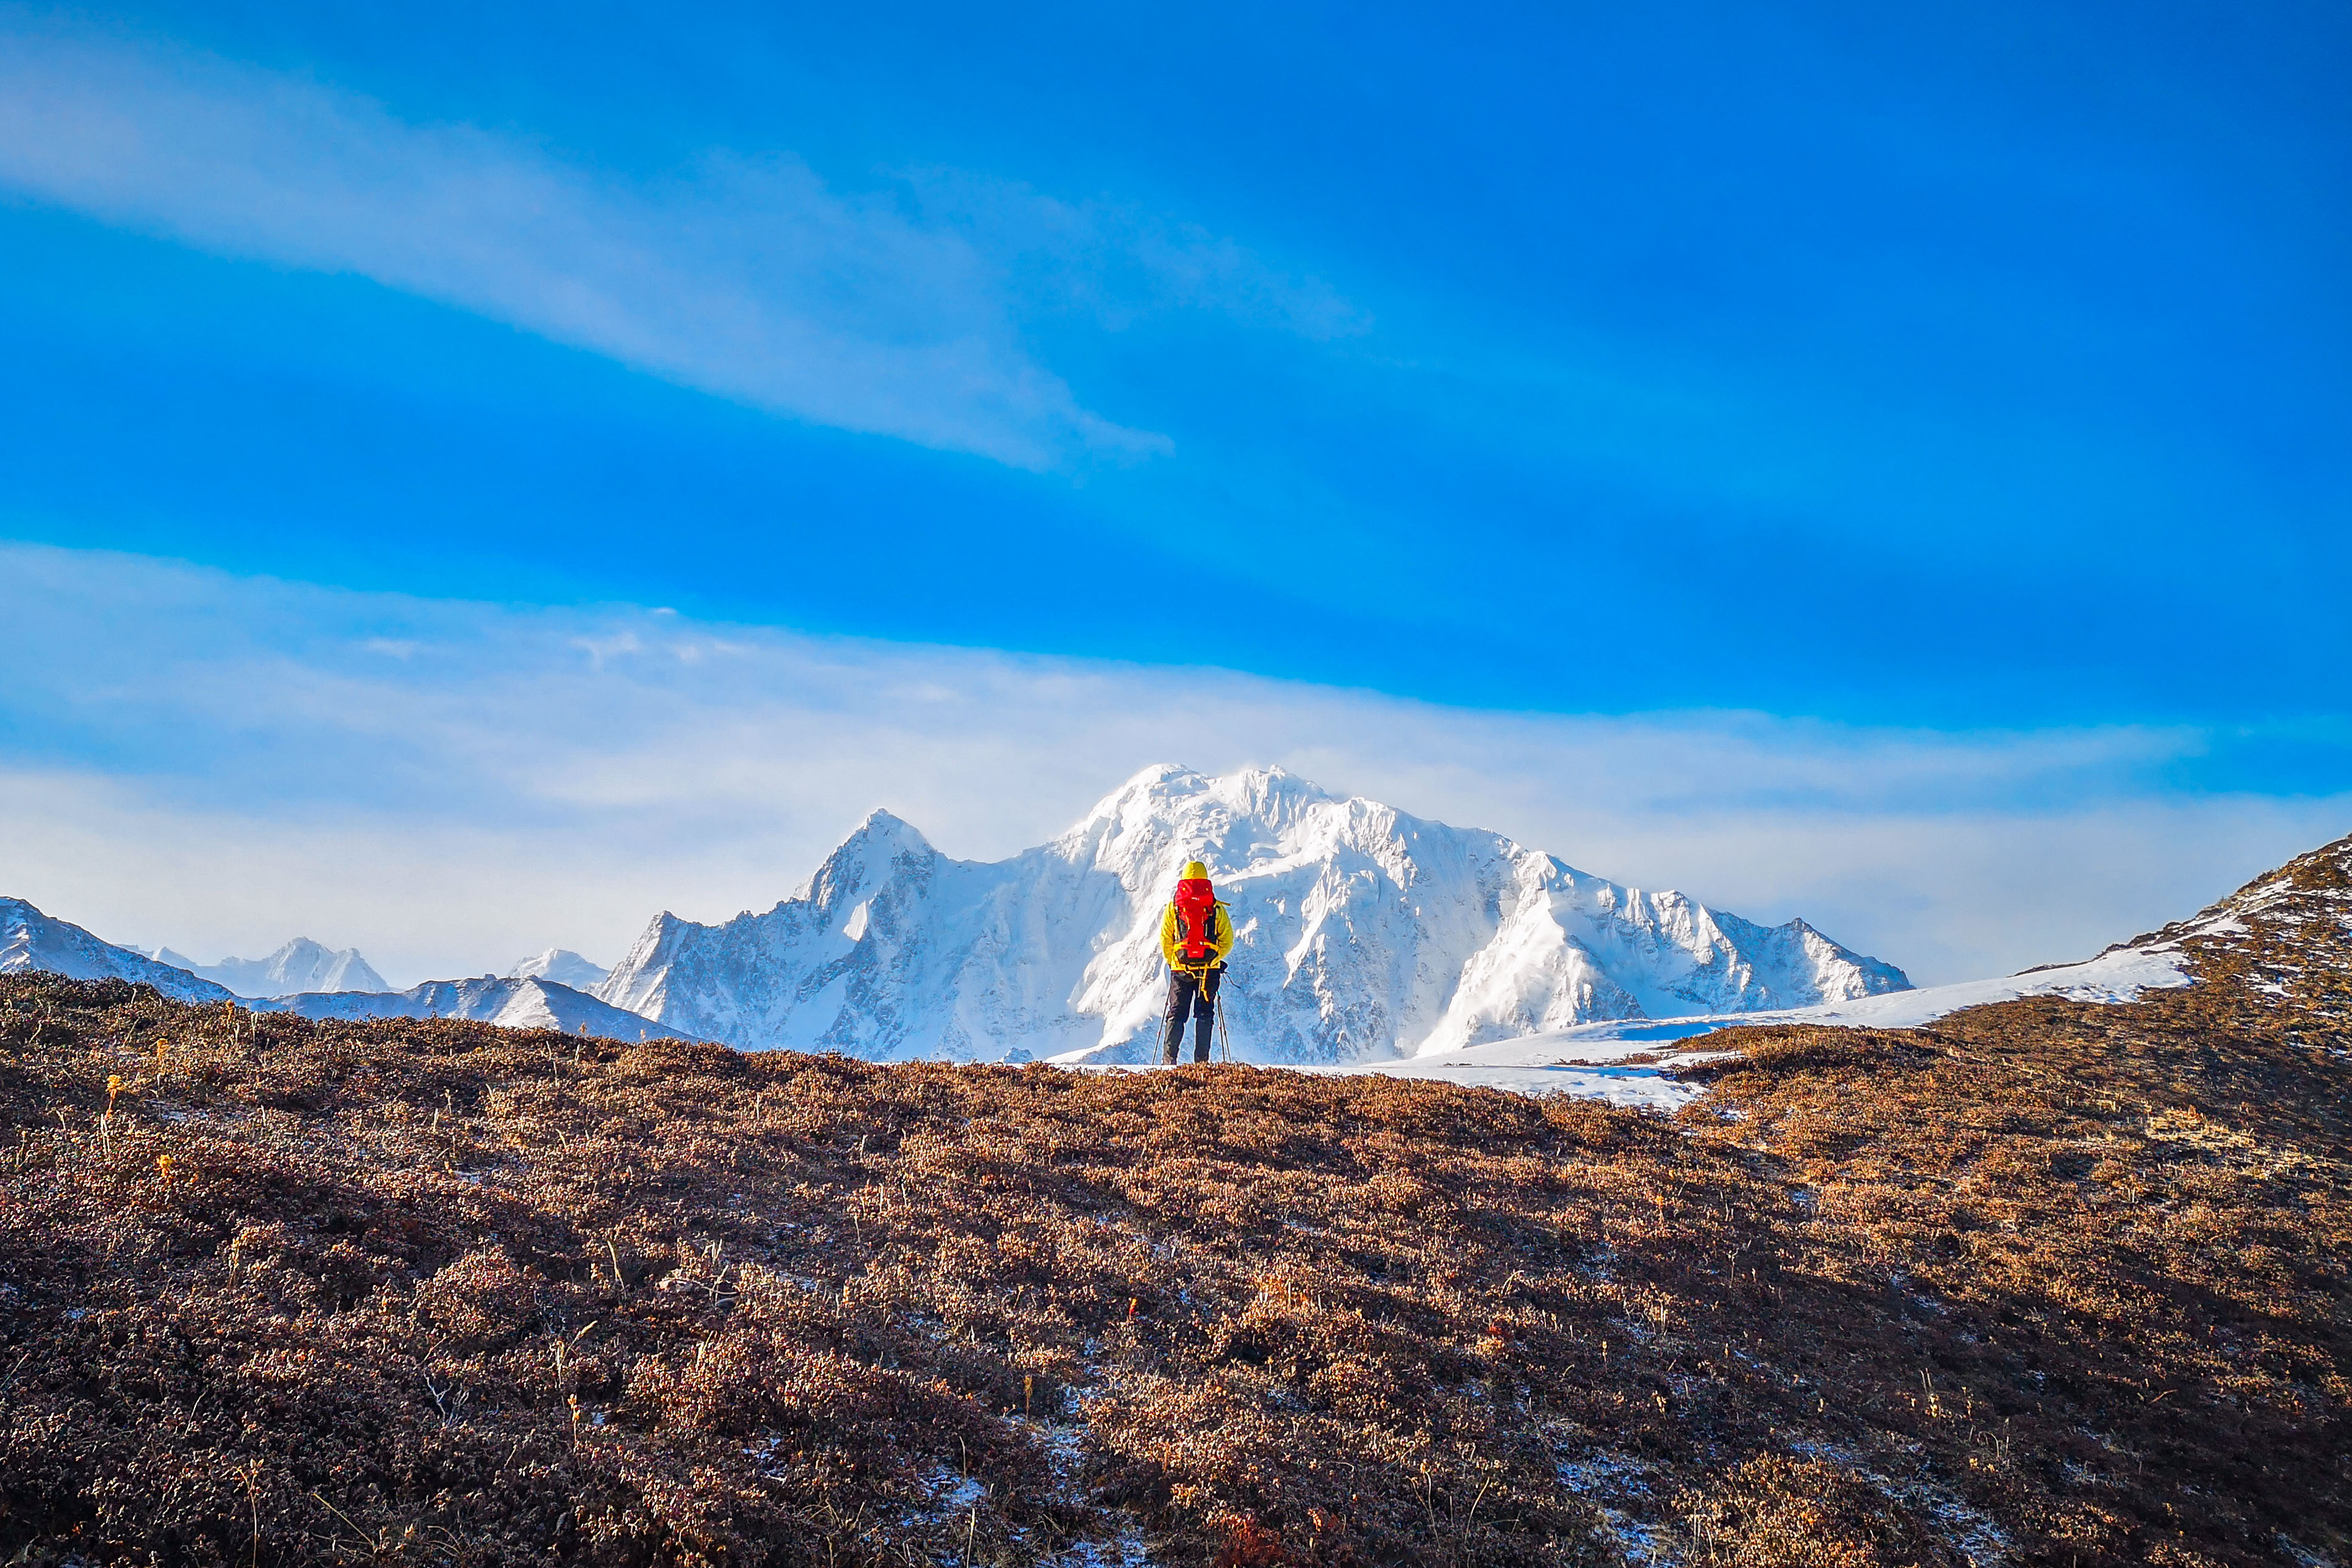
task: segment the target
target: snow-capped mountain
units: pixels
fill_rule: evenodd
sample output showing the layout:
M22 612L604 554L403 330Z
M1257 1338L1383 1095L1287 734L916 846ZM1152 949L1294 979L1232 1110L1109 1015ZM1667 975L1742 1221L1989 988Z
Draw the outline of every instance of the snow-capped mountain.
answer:
M609 972L576 952L558 948L551 948L516 964L508 973L508 977L516 979L542 978L580 990L589 990L605 980Z
M604 1001L699 1037L746 1046L839 1050L865 1058L1136 1059L1153 1047L1166 979L1157 940L1161 910L1185 859L1206 860L1239 935L1225 990L1234 1054L1264 1062L1336 1061L1441 1051L1598 1020L1754 1011L1843 1000L1909 987L1899 969L1845 950L1799 920L1767 929L1669 891L1647 892L1601 880L1496 834L1424 821L1369 800L1339 798L1276 768L1213 778L1163 765L1139 774L1054 842L996 864L950 860L889 813L874 813L798 891L769 911L708 927L664 913L594 993Z
M213 1003L232 999L229 992L219 985L132 950L108 943L75 924L49 917L26 900L0 896L0 974L39 970L79 979L117 978L150 984L165 995L183 1002Z
M684 1037L679 1031L608 1005L575 989L541 978L486 977L427 982L403 992L382 994L336 992L284 996L262 1003L260 1010L294 1012L307 1017L352 1019L389 1017L470 1019L512 1028L549 1028L632 1042L643 1039Z
M162 947L152 955L156 961L184 970L249 999L316 992L388 992L391 988L355 949L331 950L308 938L295 938L264 959L226 958L208 966Z

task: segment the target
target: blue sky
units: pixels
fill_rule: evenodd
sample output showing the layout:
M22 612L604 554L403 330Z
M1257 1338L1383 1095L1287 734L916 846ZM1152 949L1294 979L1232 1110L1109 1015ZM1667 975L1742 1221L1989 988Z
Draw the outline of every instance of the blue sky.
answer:
M1905 736L1906 756L2048 755L2053 737L2114 736L2129 765L1994 767L2013 797L1948 780L1948 812L2232 811L2239 861L2291 849L2352 790L2352 17L2329 5L1508 7L642 7L409 4L0 10L0 536L64 551L43 572L182 584L132 626L87 603L16 676L0 765L130 788L164 816L233 793L264 820L372 811L365 744L308 784L216 737L190 748L80 681L85 655L143 649L154 678L205 667L208 616L292 613L276 583L313 588L270 665L234 678L258 714L320 673L335 626L441 603L489 617L673 608L693 625L941 658L1039 658L1155 675L1205 665L1349 703L1366 693L1490 721L1759 725L1790 758L1834 735ZM1097 795L1146 763L1232 753L1214 714L1160 742L1097 738L1069 790L999 802L974 845L1052 832L1066 795ZM1450 809L1572 826L1541 806L1439 791ZM1613 841L1704 879L1665 826ZM1864 837L1853 803L1805 796L1822 833ZM1335 784L1406 768L1368 736ZM812 795L776 806L814 820L779 861L837 827ZM2224 869L2199 858L2148 902ZM1278 761L1274 728L1232 761ZM365 701L415 696L386 669ZM1643 870L1555 844L1605 874ZM131 919L130 884L95 903ZM918 750L893 779L946 765Z

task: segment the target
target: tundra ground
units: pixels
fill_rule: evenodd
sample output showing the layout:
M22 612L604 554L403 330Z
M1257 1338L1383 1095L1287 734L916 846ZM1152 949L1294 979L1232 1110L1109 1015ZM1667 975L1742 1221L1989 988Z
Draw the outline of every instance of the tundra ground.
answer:
M26 1563L1171 1563L2306 1564L2352 1562L2352 1188L2346 1162L2346 966L2281 960L2264 938L2208 952L2203 984L2130 1005L2004 1003L1914 1031L1742 1030L1679 1118L1433 1084L1219 1067L1104 1077L1049 1068L898 1066L411 1021L345 1023L176 1005L121 983L0 980L0 1556Z

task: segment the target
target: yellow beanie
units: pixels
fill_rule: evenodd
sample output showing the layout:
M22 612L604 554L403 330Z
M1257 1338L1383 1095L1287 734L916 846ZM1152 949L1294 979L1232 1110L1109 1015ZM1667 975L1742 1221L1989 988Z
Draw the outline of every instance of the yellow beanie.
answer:
M1187 863L1182 873L1183 878L1187 879L1205 879L1209 875L1207 867L1201 860L1193 860Z

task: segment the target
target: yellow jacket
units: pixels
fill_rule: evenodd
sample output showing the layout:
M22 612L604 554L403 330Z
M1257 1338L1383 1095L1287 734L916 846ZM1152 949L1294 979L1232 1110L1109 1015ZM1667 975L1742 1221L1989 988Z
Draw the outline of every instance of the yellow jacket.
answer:
M1222 964L1234 942L1235 935L1227 905L1221 900L1214 904L1210 922L1208 945L1211 964ZM1182 953L1182 929L1175 905L1172 900L1164 910L1160 936L1163 955L1171 969L1185 968Z

